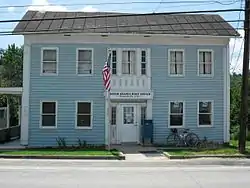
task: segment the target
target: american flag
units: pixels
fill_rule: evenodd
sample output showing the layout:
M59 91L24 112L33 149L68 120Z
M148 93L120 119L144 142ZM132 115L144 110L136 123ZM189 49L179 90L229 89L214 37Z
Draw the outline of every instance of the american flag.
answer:
M107 61L106 61L102 71L103 76L103 80L106 91L110 91L111 87L111 71L110 64L111 58L111 54L109 53Z

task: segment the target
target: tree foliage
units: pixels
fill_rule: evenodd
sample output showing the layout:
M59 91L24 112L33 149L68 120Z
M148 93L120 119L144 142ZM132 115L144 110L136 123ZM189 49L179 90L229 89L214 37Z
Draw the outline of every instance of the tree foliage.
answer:
M14 44L7 46L7 49L1 49L0 52L0 87L22 87L23 63L23 47L19 47ZM18 108L20 104L20 102L21 96L9 95L0 95L0 106L5 106L7 105L7 101L9 101L10 113L10 125L13 126L17 125L18 121Z

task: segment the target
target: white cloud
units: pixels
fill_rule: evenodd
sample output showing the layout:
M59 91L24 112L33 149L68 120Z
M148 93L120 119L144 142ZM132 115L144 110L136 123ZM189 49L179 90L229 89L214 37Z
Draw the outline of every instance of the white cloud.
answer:
M85 7L79 11L88 12L96 12L99 10L96 8L91 7L93 6L87 6Z
M15 9L15 7L8 7L8 11L11 12L13 12Z
M29 8L28 6L28 10L46 11L67 11L67 8L65 6L55 5L49 5L51 4L47 1L49 0L32 0L32 4Z
M243 41L244 34L244 30L238 30L241 36L241 38L234 38L230 40L229 49L230 47L230 59L231 65L230 69L235 72L240 73L242 72L243 52L243 47L241 50L241 46Z

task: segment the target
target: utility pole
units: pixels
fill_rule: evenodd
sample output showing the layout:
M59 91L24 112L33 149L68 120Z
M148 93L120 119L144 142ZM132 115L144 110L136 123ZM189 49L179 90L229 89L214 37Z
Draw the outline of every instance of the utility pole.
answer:
M250 0L245 0L245 14L244 29L245 33L244 38L244 45L243 64L243 70L242 81L241 100L241 121L239 139L239 151L240 153L244 153L246 148L246 131L248 120L248 84L249 64L249 17L250 19L249 12L249 7L250 9L249 2Z

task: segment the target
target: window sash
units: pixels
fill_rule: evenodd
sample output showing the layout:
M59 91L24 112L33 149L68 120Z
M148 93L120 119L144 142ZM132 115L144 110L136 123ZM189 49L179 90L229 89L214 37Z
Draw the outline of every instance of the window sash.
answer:
M56 74L57 72L57 60L58 62L57 55L57 50L55 49L43 49L42 52L42 73L44 74L48 73L49 74Z
M122 51L122 74L131 74L135 75L136 73L136 52L132 50L127 50L129 51L124 50L126 51Z
M90 102L78 102L77 105L77 111L76 126L79 127L91 127L92 121L92 106ZM87 109L85 109L83 110L80 109L80 105L82 104L84 106L81 106ZM86 120L86 123L84 122L83 121ZM81 121L83 122L81 124L80 121ZM88 110L87 108L89 108Z
M212 124L212 113L213 115L212 105L213 105L211 101L199 101L198 104L198 125L201 126L211 126ZM208 103L207 105L207 109L206 109L203 111L201 111L201 107L202 103ZM206 119L201 119L204 118Z
M170 74L173 75L182 75L184 72L184 52L182 51L178 51L178 50L176 51L170 51L169 63L170 65Z
M213 56L211 51L199 51L199 74L206 74L211 75L212 73L213 60Z
M175 126L179 127L183 126L184 122L184 103L182 102L170 102L170 106L169 121L169 126L171 127ZM178 107L174 107L175 103L178 103Z
M92 70L93 60L92 58L93 52L92 50L84 49L80 49L78 50L77 61L77 74L86 74L84 75L88 74L92 74ZM86 55L87 55L87 57L83 56Z
M112 107L111 110L111 125L116 125L117 116L116 107Z

